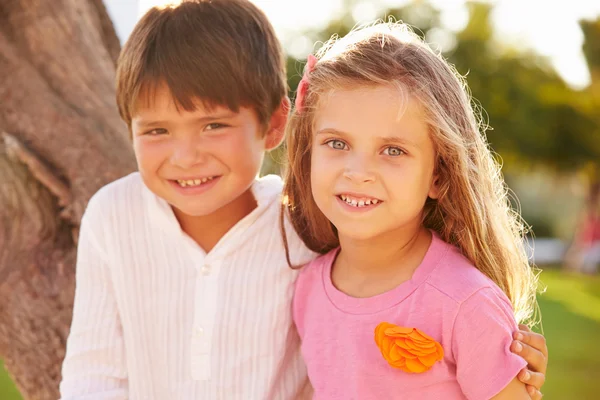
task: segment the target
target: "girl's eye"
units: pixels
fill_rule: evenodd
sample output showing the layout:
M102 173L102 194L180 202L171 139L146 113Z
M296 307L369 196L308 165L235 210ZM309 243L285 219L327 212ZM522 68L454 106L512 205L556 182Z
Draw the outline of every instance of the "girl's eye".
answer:
M406 153L401 149L397 147L390 147L392 146L385 148L383 152L386 155L396 157Z
M334 139L329 141L325 143L330 147L336 150L346 150L347 148L347 146L343 141Z
M144 135L155 136L165 134L167 133L167 130L162 128L156 128L158 129L153 129L144 133Z

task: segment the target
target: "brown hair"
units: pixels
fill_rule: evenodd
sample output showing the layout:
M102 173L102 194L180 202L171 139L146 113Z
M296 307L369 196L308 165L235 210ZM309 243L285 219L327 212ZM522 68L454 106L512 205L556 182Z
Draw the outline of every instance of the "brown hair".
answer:
M517 320L523 321L532 316L535 305L536 276L529 265L523 242L524 226L519 215L511 208L503 178L483 135L477 118L473 110L465 81L456 72L440 55L435 53L403 23L380 23L357 29L341 39L332 38L317 53L318 62L310 75L310 83L304 99L302 112L293 111L288 129L288 164L284 194L284 202L291 218L292 225L306 245L313 251L324 253L340 245L335 228L316 205L312 196L310 177L313 126L319 103L332 90L363 86L390 85L401 89L400 93L418 101L425 111L425 116L436 151L436 172L439 184L439 196L437 200L428 199L424 212L423 226L438 232L443 240L456 246L480 270L494 281L507 295L512 302Z
M261 123L266 124L274 111L278 108L287 91L285 64L282 50L273 28L263 12L248 0L185 0L181 4L152 8L138 22L123 48L118 61L116 81L117 85L117 102L120 114L130 129L137 102L142 99L150 101L153 91L158 84L165 83L170 90L177 106L189 111L195 110L194 102L199 100L206 106L223 105L237 112L240 106L250 107L255 110Z

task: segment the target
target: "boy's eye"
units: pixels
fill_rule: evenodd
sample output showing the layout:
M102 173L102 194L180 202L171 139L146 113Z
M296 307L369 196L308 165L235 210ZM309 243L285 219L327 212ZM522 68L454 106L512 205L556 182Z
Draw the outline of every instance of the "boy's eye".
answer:
M325 143L330 147L337 150L346 150L347 148L347 146L343 141L334 139L329 141Z
M220 123L211 123L207 125L206 126L206 130L212 130L220 128L226 127L227 125Z
M165 134L167 133L167 130L162 128L158 128L147 131L143 134L153 136Z
M399 156L406 153L400 148L391 146L386 148L385 148L383 152L385 155L392 156Z

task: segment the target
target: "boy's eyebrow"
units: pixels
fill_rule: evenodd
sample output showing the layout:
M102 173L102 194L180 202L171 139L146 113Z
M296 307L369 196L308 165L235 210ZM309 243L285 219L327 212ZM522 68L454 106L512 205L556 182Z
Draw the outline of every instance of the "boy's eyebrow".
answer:
M195 119L196 122L205 122L211 120L230 118L232 118L238 115L239 114L231 110L222 110L213 113L209 113L206 115L202 117Z
M226 111L221 111L213 113L200 117L193 119L194 122L201 123L214 120L229 118L235 117L238 113L228 110ZM145 119L142 117L134 118L136 125L143 126L163 126L169 124L169 120L161 120Z

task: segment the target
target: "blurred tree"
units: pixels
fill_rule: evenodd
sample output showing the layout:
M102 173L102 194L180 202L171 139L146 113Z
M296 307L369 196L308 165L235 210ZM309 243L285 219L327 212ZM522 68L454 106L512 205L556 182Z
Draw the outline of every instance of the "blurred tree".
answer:
M600 147L600 16L593 20L584 20L579 22L584 36L583 52L585 56L590 73L591 83L587 90L589 97L589 102L584 98L581 102L582 106L594 121L594 128L592 132L596 149ZM588 163L588 173L590 177L590 189L600 185L600 152L597 152L595 158Z
M587 269L587 273L595 271L596 267L590 268L593 263L593 248L600 239L600 154L597 153L594 159L589 160L582 170L588 184L587 196L579 217L579 223L574 233L572 243L567 254L565 267L575 270ZM600 16L593 20L580 20L580 26L584 35L583 51L590 73L591 83L578 103L587 113L594 122L594 126L590 132L593 136L596 148L600 147L600 20Z
M597 139L597 125L588 110L589 97L587 93L570 89L544 59L532 53L512 51L493 40L490 19L492 7L489 3L474 2L469 4L470 16L467 26L457 35L458 45L449 57L459 72L467 75L467 80L474 97L481 105L492 128L487 134L493 148L504 157L517 161L517 166L542 164L561 172L577 171L600 158L600 143Z
M115 63L121 46L101 0L1 0L0 5L0 356L25 399L57 399L60 370L71 319L74 288L75 248L79 222L88 199L101 186L135 169L135 163L126 128L119 118L115 103L114 83Z

